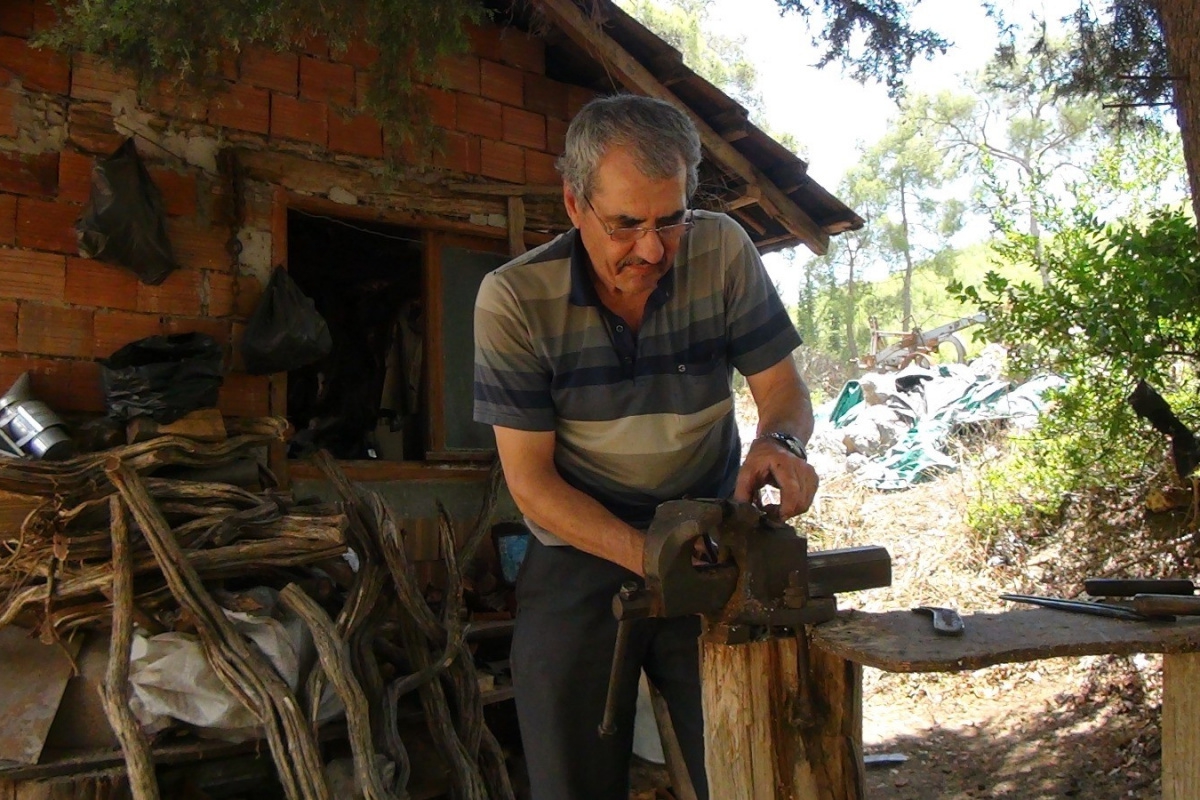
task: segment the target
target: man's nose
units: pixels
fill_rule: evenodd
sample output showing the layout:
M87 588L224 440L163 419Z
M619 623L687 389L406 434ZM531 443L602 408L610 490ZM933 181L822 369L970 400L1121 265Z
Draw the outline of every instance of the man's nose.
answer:
M640 258L648 263L656 264L661 261L665 253L665 246L658 232L651 230L644 234L635 244L634 253Z

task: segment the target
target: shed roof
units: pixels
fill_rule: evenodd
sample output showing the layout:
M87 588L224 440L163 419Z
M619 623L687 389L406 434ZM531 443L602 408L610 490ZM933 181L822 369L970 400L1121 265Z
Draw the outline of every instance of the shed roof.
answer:
M686 109L700 131L704 150L698 206L730 212L746 229L760 251L768 252L803 244L818 255L827 251L829 236L863 227L864 220L807 174L807 163L750 121L746 108L685 65L680 52L609 0L488 0L506 22L537 33L545 40L547 77L604 92L625 91L659 97Z

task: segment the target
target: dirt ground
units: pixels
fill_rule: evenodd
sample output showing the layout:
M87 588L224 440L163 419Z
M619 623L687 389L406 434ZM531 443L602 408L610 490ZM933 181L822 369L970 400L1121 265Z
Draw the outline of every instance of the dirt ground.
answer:
M896 675L869 669L864 671L864 750L868 757L893 755L904 758L903 764L868 766L867 780L869 800L950 800L954 798L1019 798L1023 800L1078 797L1099 800L1161 797L1159 720L1161 659L1152 655L1127 658L1054 659L953 674ZM1072 567L1058 549L1044 554L1032 548L1002 558L979 541L963 520L974 478L969 469L901 493L866 492L845 479L825 485L820 502L805 521L813 548L873 544L887 546L893 558L893 587L838 598L840 606L882 610L929 604L954 606L964 613L999 609L999 592L1037 590L1051 594L1044 581L1060 582ZM1082 562L1076 569L1081 577L1091 566Z

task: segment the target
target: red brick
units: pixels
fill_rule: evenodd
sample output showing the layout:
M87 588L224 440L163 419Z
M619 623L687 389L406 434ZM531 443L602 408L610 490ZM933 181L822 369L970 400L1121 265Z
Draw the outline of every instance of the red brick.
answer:
M122 267L88 259L67 258L64 301L71 304L90 307L129 310L137 310L139 280L134 273Z
M480 60L477 56L465 55L443 57L437 64L433 73L446 88L476 95L480 93Z
M240 344L244 339L246 324L241 322L234 322L232 325L231 336L231 356L229 362L229 369L231 373L239 373L245 371L245 365L242 357Z
M542 40L512 27L508 27L503 30L500 40L501 61L523 71L539 74L545 74L545 46Z
M15 113L20 101L20 97L17 93L6 88L0 88L0 136L9 137L17 137L18 128L15 117Z
M56 193L58 181L58 154L53 152L36 155L25 155L17 153L0 153L0 191L33 196L50 197Z
M40 300L61 301L64 295L66 263L65 256L6 248L0 248L0 283L7 298L21 300Z
M10 352L18 349L17 334L18 304L12 301L0 301L0 351ZM1 393L7 387L0 387Z
M448 131L440 144L440 149L436 150L433 157L433 162L437 167L468 174L479 174L481 170L481 162L480 141L478 137Z
M275 94L272 99L270 134L274 137L294 139L324 146L328 140L328 107L325 103L300 100L283 95Z
M500 61L502 57L501 38L504 30L498 26L487 24L477 25L472 23L468 23L463 26L470 42L470 48L471 52L483 58L493 61Z
M123 143L127 137L116 130L110 106L106 104L90 103L72 103L68 115L68 139L75 147L87 153L109 155L115 152Z
M226 415L236 417L266 416L270 409L269 399L270 395L269 376L254 376L237 372L232 372L226 376L220 392L218 407Z
M96 357L107 357L124 345L151 336L165 333L165 325L161 317L157 315L133 313L124 311L96 311L94 318L94 353Z
M71 97L83 100L110 102L117 93L127 90L136 90L137 84L136 76L127 71L114 69L110 64L97 56L83 53L75 54L71 83Z
M67 148L60 152L58 182L58 199L62 201L81 203L86 203L90 199L91 175L95 162L94 158Z
M33 395L58 411L77 411L98 412L103 410L103 396L99 382L99 365L91 361L52 359L20 358L0 358L0 392L25 372L31 373Z
M526 150L525 155L526 181L534 185L558 185L563 180L555 168L556 156L536 151Z
M16 220L17 198L12 195L0 194L0 244L11 245L15 244L16 238Z
M481 143L481 174L485 176L515 183L525 183L524 150L516 145L487 139L483 139Z
M195 176L191 174L181 174L174 171L163 169L152 169L150 173L153 181L159 189L163 198L166 213L170 216L194 216L197 210L197 184Z
M372 116L365 114L344 116L334 108L330 108L328 121L329 149L336 152L345 153L373 158L381 158L383 154L382 129L380 123Z
M70 89L70 62L66 57L46 48L32 49L25 39L12 36L0 36L0 66L12 71L20 78L24 87L31 90L66 95Z
M572 119L585 104L596 97L596 91L573 85L568 85L568 96L567 119Z
M459 131L476 134L495 139L503 139L503 125L502 106L495 102L471 95L461 95L457 96L457 118L456 127Z
M33 28L35 33L47 31L58 25L60 19L58 12L52 0L34 0L33 6L34 12Z
M145 95L145 101L148 106L165 114L192 121L203 121L207 118L209 102L207 98L190 85L181 81L161 80Z
M238 275L235 279L234 290L235 294L234 301L234 314L239 317L249 318L258 304L265 287L256 277L245 275Z
M349 42L344 50L335 50L331 51L332 60L350 65L358 69L370 69L378 59L379 54L377 48L360 40L354 40Z
M166 314L181 316L199 316L202 312L200 283L201 276L199 271L184 269L171 272L162 283L156 286L139 283L137 289L137 310L143 312Z
M228 247L230 235L229 229L215 226L199 226L193 221L182 218L172 218L167 221L167 230L177 264L182 267L196 269L206 269L229 270L233 262Z
M487 60L481 60L481 70L480 93L485 97L506 104L519 107L524 104L524 92L525 80L521 71Z
M524 92L525 100L522 105L525 109L546 115L548 117L565 120L568 116L569 85L542 76L529 73L524 73Z
M429 105L430 118L435 126L451 130L456 127L457 108L456 93L445 90L427 86L421 86L417 89L426 99Z
M18 199L17 216L17 245L22 247L74 255L78 253L78 244L74 228L75 222L83 210L80 206L22 197Z
M504 107L502 116L504 141L535 150L544 150L546 145L546 128L545 119L543 115L510 107Z
M568 123L562 120L551 118L547 118L547 151L556 155L561 155L565 149L565 138L568 127Z
M296 53L279 52L259 47L249 49L242 54L239 64L240 80L253 86L295 96L297 92L299 71L299 57Z
M208 119L211 124L262 134L268 133L270 126L271 95L267 90L241 84L234 84L226 91L212 98L209 103L208 112Z
M345 107L353 107L355 100L355 69L349 65L333 63L310 57L302 57L300 61L300 96L305 99L324 102Z
M18 350L23 353L73 357L91 357L93 346L93 310L27 302L21 305L18 317Z
M207 285L207 304L204 311L210 317L224 317L231 316L234 311L236 278L233 274L209 271L205 271L203 275Z
M0 6L0 33L26 38L30 36L33 30L34 17L33 4L28 0L5 0Z

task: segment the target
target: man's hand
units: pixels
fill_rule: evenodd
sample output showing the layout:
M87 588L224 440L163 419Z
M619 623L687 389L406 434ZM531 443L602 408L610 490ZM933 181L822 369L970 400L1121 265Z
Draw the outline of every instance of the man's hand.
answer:
M769 438L759 438L753 442L738 475L734 496L736 500L758 503L760 490L767 484L779 488L781 501L777 513L780 520L786 520L808 510L811 506L819 484L818 474L807 461L794 454L781 444Z

